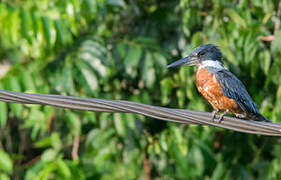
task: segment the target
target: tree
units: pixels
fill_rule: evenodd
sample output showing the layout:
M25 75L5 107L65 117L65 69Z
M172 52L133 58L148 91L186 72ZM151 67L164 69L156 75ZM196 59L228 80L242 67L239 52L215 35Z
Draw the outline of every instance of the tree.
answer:
M249 92L263 114L275 122L279 122L281 115L280 102L281 33L279 25L281 10L279 1L241 1L237 2L209 1L201 1L138 0L134 1L116 0L28 1L4 1L0 1L0 29L1 89L24 92L69 95L113 99L122 99L162 106L211 111L211 107L199 94L194 86L195 68L184 68L168 71L165 65L189 53L193 48L203 43L214 43L221 48L226 66L246 84ZM217 179L247 178L276 179L281 176L280 165L280 145L277 138L250 135L209 127L191 126L160 122L156 120L133 114L120 114L98 113L64 110L47 106L8 104L0 102L1 145L0 158L0 179L139 179L143 178L160 179L200 179L204 178Z

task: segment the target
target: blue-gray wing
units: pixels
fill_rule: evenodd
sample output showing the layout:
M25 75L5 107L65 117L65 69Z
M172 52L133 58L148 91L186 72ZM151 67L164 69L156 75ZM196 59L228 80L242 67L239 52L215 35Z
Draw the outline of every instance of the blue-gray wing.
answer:
M248 112L252 113L257 114L258 112L256 105L251 98L242 82L234 75L230 72L229 71L224 69L225 70L220 70L215 73L216 78L219 82L223 91L224 95L228 97L229 98L234 99L238 105L244 112Z

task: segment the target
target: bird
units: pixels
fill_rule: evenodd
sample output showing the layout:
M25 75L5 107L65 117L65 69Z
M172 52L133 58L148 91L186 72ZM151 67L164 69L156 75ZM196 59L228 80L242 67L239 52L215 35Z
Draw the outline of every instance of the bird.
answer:
M194 66L198 67L196 75L196 85L198 90L207 100L212 106L214 110L212 114L212 120L215 121L215 117L221 112L222 113L219 117L218 122L221 122L225 114L230 113L234 114L236 117L241 118L248 120L271 122L270 120L261 114L258 110L257 106L252 99L243 83L233 74L223 66L222 58L222 54L218 46L211 44L202 44L194 49L189 55L168 65L168 68L184 66Z

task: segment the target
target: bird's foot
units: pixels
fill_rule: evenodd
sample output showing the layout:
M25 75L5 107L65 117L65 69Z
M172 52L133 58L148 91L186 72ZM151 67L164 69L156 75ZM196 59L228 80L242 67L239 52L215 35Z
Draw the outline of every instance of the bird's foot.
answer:
M230 111L227 110L223 112L220 116L218 120L218 123L222 123L220 122L222 121L224 116Z
M216 115L218 114L218 110L214 110L212 113L211 121L212 120L213 122L217 122L215 120Z
M224 112L223 114L221 114L217 122L217 123L221 123L222 120L225 114Z
M223 118L225 115L226 114L230 111L227 110L225 111L220 115L218 120L215 119L215 117L218 113L218 111L213 111L212 114L212 118L213 122L222 123L220 122L224 119Z
M235 114L236 117L242 119L246 119L246 114Z

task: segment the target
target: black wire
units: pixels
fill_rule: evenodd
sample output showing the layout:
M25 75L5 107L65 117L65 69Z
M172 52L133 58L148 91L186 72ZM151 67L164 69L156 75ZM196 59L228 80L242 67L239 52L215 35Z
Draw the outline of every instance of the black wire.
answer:
M208 112L197 111L180 109L174 109L148 105L140 103L132 102L121 100L112 100L92 98L81 98L77 97L56 95L42 94L33 94L16 92L10 91L0 90L0 101L12 103L33 104L49 105L63 108L67 108L81 110L85 110L97 112L107 112L130 113L135 113L162 120L185 124L189 124L206 125L218 127L241 132L255 134L274 136L281 136L281 123L274 123L251 121L243 120L236 118L232 117L224 116L222 121L219 123L211 119L212 114Z

